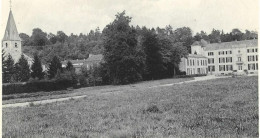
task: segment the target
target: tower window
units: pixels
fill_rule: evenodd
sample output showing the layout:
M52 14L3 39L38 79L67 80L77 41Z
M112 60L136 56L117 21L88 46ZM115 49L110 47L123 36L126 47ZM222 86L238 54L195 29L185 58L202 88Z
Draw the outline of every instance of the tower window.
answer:
M17 43L15 43L15 47L17 48Z
M6 43L6 49L8 47L8 43Z

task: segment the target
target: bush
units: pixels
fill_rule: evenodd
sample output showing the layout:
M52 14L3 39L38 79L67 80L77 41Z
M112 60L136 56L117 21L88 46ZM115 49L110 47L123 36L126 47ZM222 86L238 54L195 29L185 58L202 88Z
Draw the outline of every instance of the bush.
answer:
M81 87L85 87L89 85L88 84L86 77L82 76L79 77L79 82Z
M75 86L73 80L65 79L60 79L58 80L46 80L36 81L36 80L31 82L23 83L16 83L2 84L3 95L15 94L22 93L29 93L43 91L49 92L48 91L64 90L70 87L71 87Z

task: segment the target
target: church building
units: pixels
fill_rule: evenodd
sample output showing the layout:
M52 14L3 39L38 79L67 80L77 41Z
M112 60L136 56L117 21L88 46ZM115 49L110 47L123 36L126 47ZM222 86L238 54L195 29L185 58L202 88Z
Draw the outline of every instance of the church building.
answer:
M21 41L22 41L20 37L19 38L18 30L17 30L15 22L11 9L10 10L9 15L5 31L4 36L2 40L2 49L4 50L5 54L5 56L8 56L10 54L14 60L15 63L18 62L18 61L22 54L24 55L28 62L31 67L32 63L32 58L22 53L22 46Z

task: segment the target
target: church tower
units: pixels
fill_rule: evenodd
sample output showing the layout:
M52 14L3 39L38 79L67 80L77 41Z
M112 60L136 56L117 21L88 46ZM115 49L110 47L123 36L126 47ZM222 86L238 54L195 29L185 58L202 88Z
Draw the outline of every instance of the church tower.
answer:
M15 64L18 61L21 56L22 52L21 43L21 38L19 36L14 19L11 9L10 10L8 20L6 27L4 36L2 40L2 49L4 50L6 57L9 53L11 55L14 60Z

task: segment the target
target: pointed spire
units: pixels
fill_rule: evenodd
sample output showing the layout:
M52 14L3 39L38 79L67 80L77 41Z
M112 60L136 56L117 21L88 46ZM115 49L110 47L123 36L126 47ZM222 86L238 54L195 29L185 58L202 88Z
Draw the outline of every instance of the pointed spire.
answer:
M21 37L20 39L16 26L13 15L11 10L10 9L8 20L6 27L4 36L3 41L16 40L21 41Z

